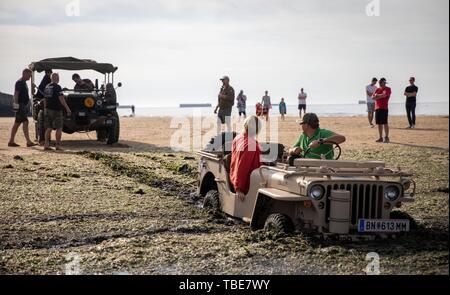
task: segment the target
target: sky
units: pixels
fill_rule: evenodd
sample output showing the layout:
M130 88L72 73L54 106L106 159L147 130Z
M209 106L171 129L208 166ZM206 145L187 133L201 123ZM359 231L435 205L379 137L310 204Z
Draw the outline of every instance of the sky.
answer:
M274 103L284 96L288 104L296 104L299 90L303 87L308 94L310 104L329 104L352 103L365 99L365 87L373 77L386 77L393 92L391 102L404 102L403 93L410 76L415 76L419 87L419 102L449 101L449 1L445 0L177 0L151 0L147 1L127 0L1 0L0 8L0 91L10 93L21 72L30 62L52 57L70 56L111 63L119 67L114 81L123 83L123 87L118 90L119 104L133 104L139 107L177 106L181 103L216 103L220 85L219 77L229 75L235 91L244 90L250 104L260 100L267 89ZM71 72L60 71L62 86L72 88ZM81 71L81 77L101 80L102 76L92 71Z

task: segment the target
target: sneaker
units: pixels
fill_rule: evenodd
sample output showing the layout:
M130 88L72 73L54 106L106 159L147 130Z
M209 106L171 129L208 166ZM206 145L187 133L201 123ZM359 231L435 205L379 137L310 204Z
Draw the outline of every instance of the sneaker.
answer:
M390 141L389 137L385 137L384 142L385 143L390 143Z
M376 139L376 142L381 143L383 142L383 138L380 137L377 141Z
M408 126L404 129L409 129L413 128L411 125L409 126Z
M369 127L370 128L374 128L376 126L374 124L370 124Z
M411 129L415 129L416 127L417 126L413 125L412 124Z
M32 142L28 143L27 142L27 147L32 147L37 146L37 144Z
M8 143L8 147L19 147L21 146L13 142L9 142L11 143Z

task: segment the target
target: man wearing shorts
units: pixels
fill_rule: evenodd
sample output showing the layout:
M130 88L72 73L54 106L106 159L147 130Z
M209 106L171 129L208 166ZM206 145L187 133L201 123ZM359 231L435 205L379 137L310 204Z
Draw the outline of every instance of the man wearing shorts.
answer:
M214 113L218 115L217 128L217 134L220 134L222 129L222 124L226 124L228 133L232 131L231 124L231 119L232 107L234 106L235 94L233 87L231 87L230 82L230 78L227 76L225 76L220 79L222 81L223 85L220 90L218 97L218 104L214 112Z
M56 130L56 150L61 150L61 142L63 123L63 107L64 107L68 116L71 116L71 111L66 102L62 93L62 88L58 85L59 81L59 76L57 73L53 73L51 76L52 83L48 84L45 89L44 113L45 127L46 128L44 150L51 150L50 145L50 139L52 130Z
M307 94L305 93L303 88L301 88L301 91L299 95L298 96L298 106L300 119L302 116L302 109L304 114L306 113L306 104Z
M373 98L375 101L375 120L378 127L379 135L379 139L375 142L379 142L390 143L389 135L388 114L388 104L391 94L391 89L386 86L387 83L385 78L381 78L379 82L379 88L374 92ZM385 136L383 140L383 130L384 129Z
M19 145L15 143L15 137L19 128L22 123L23 125L23 130L26 141L27 147L31 147L37 145L31 141L29 136L28 121L28 116L30 103L28 87L26 82L29 81L32 75L32 71L28 69L24 69L22 73L22 77L15 83L15 89L13 99L13 108L15 112L15 121L11 131L10 139L8 143L8 147L19 147Z
M371 84L370 84L366 86L367 104L368 119L369 121L369 127L373 128L374 126L373 122L374 116L375 106L375 102L372 97L375 92L377 88L376 83L377 85L378 80L377 78L373 78Z

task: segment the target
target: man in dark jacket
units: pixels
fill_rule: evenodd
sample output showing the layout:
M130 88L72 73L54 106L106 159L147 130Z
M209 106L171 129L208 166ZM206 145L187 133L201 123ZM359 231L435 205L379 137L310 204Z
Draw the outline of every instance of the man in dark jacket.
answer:
M411 129L415 128L416 122L416 112L415 114L416 106L416 102L418 90L418 88L415 84L415 77L411 77L409 81L410 85L406 88L404 94L406 98L406 109L409 126L408 125L407 129Z
M35 97L36 98L39 100L45 98L45 93L44 95L45 88L47 85L51 83L51 77L52 71L50 68L49 70L45 70L45 74L41 81L41 82L38 87ZM35 87L34 84L33 86Z
M77 91L93 91L94 89L94 85L91 80L87 79L81 79L80 75L76 73L72 75L72 80L76 83L74 87L74 90Z
M227 125L227 131L230 132L232 131L231 124L231 119L232 107L234 106L235 94L233 87L231 87L230 82L230 78L227 76L225 76L220 79L222 81L223 85L220 90L218 97L218 104L214 112L216 114L218 114L217 129L217 133L220 134L222 129L222 125L225 124Z

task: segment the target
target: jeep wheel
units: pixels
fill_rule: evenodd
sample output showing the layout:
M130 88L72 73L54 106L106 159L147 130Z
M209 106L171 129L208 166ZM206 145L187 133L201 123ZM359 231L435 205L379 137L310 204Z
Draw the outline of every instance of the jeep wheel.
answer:
M97 140L97 141L104 142L106 141L108 134L108 130L104 129L99 129L101 130L96 130Z
M116 143L119 141L120 131L120 124L119 117L117 112L114 112L113 115L114 120L113 121L113 125L109 128L108 132L108 136L107 143L109 145Z
M390 219L409 220L410 222L410 230L414 230L417 229L417 224L413 217L409 215L409 214L402 211L393 211L391 212L390 213Z
M269 215L265 222L264 229L268 231L274 231L280 233L284 233L286 234L291 233L294 231L294 227L290 218L284 214L276 213L277 214L273 214Z
M41 143L45 141L45 128L44 115L44 111L42 110L40 110L38 114L36 126L36 137L39 143Z
M205 196L203 202L203 206L204 208L214 212L215 213L219 212L220 210L220 200L218 191L214 190L210 190Z

